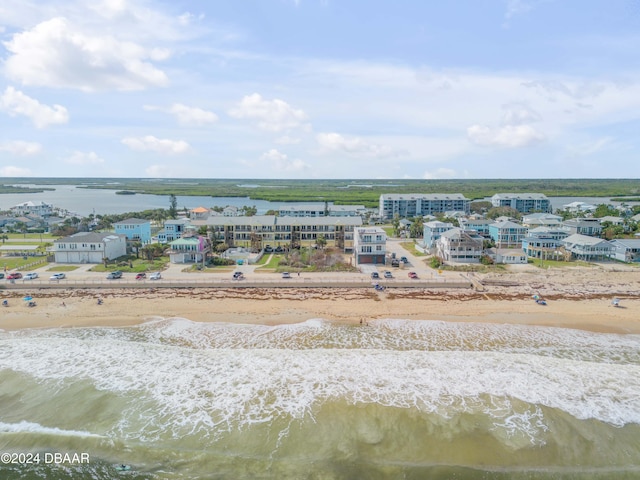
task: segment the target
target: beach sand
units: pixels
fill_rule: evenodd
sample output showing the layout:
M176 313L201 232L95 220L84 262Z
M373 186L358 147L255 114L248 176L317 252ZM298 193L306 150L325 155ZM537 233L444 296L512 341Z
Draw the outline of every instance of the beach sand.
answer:
M157 317L168 318L179 317L198 322L227 322L270 325L301 322L309 319L320 318L330 321L356 323L384 318L556 326L602 332L627 333L640 333L640 272L636 270L618 272L595 269L567 269L555 271L526 271L522 273L478 275L477 279L485 283L482 291L467 289L387 289L380 293L371 288L241 288L185 288L69 290L36 290L30 293L38 303L36 307L28 308L22 299L24 291L9 291L4 294L11 305L1 311L0 329L11 330L26 328L135 325ZM548 301L546 306L537 305L531 297L536 293ZM612 297L620 297L621 308L612 307ZM105 299L102 305L97 304L97 297Z

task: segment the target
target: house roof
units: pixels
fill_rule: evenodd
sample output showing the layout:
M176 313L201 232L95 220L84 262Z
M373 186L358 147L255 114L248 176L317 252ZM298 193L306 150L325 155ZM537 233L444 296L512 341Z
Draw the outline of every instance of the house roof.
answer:
M413 194L382 194L380 197L381 200L446 200L469 200L461 194L421 194L415 193Z
M492 198L499 199L519 199L536 200L540 200L547 199L546 195L539 193L495 193Z
M563 218L560 216L548 213L536 212L538 213L533 213L524 215L523 218L524 221L539 220L551 220L555 219L560 220Z
M630 248L635 249L640 248L640 239L615 239L610 241L611 244L618 245L622 245L628 248Z
M116 222L112 225L134 225L148 224L152 223L148 220L136 218L131 218Z
M126 240L126 236L122 234L117 234L106 232L79 232L70 236L69 236L54 240L54 243L84 242L89 243L105 243L111 241L117 240L121 238Z
M514 222L508 221L504 221L500 222L496 222L491 224L490 227L494 227L502 229L506 228L513 229L526 229L526 227L525 227L520 224Z
M199 206L191 210L191 212L196 213L205 213L209 211L207 208Z
M596 237L578 234L574 234L565 238L562 242L568 244L580 244L592 246L597 245L601 243L605 243L609 244L611 243L607 241Z

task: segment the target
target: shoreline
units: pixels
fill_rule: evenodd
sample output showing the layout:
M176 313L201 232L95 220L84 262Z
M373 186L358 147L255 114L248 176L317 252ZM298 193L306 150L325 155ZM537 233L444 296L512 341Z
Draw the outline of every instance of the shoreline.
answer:
M4 297L9 299L9 307L2 308L0 330L18 330L28 328L118 327L137 325L156 318L183 318L196 322L216 322L273 325L298 323L317 318L331 322L357 325L361 320L393 319L525 325L569 328L603 333L640 334L640 298L636 295L620 293L621 308L612 307L610 300L613 295L602 291L574 294L559 292L544 297L549 301L546 307L536 304L529 293L520 288L491 287L482 292L455 289L447 290L398 289L377 292L370 288L293 288L272 290L256 288L240 289L203 288L197 289L71 289L59 291L44 290L31 292L38 306L31 308L27 307L21 292L6 292ZM96 303L99 297L105 301L101 306Z

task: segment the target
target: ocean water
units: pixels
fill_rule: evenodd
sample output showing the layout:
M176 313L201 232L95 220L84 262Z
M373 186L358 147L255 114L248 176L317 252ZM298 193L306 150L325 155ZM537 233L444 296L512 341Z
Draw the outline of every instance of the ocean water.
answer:
M0 479L465 479L640 479L640 336L591 333L577 330L522 326L391 320L375 321L365 325L338 325L317 319L294 325L276 326L195 323L185 319L157 319L139 326L123 328L72 328L0 332ZM120 463L131 467L125 473L115 469Z

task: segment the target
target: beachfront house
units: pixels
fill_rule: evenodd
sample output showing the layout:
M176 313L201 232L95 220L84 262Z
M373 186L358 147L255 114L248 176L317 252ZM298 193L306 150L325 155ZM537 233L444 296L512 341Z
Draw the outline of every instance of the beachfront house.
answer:
M126 236L121 234L90 232L81 232L73 235L58 239L53 242L53 252L56 263L65 263L80 264L93 263L97 264L102 263L104 259L111 260L126 255L127 251L126 244Z
M169 243L170 249L169 254L171 263L183 264L184 263L195 263L204 262L206 255L210 251L208 241L205 237L199 236L184 236Z
M591 236L600 236L602 232L602 227L599 218L572 218L574 219L569 219L563 222L563 226L569 230L571 234L575 234Z
M509 221L503 221L499 222L496 222L489 225L489 234L497 248L507 248L520 247L523 239L527 233L528 229L522 225Z
M613 254L613 245L608 241L590 236L578 234L573 234L562 240L562 244L566 250L571 254L571 258L586 261L596 261L609 260Z
M526 253L520 249L501 249L491 248L486 250L486 254L497 264L528 264L528 259Z
M441 213L452 210L465 212L466 214L470 214L470 200L466 198L461 194L381 194L379 201L379 214L382 220L388 220L392 219L397 215L401 218L407 218L432 214Z
M116 234L122 234L126 236L127 240L134 242L139 242L143 244L151 243L151 223L149 220L133 218L130 218L113 224L114 228Z
M640 239L615 239L610 241L610 243L613 247L613 257L617 260L629 263L636 262L640 262Z
M551 213L552 209L550 201L544 194L536 193L497 193L491 197L491 202L493 207L509 207L516 210L521 213L529 213L536 212Z
M522 250L528 257L545 260L568 260L566 252L562 244L562 240L540 232L534 234L530 233L522 239ZM564 239L569 235L565 235Z
M440 237L436 242L436 255L441 259L448 262L471 263L479 263L483 253L483 238L472 230L465 230L456 227L452 229L442 233Z
M354 253L356 265L365 264L385 264L386 250L386 233L381 227L359 227L354 229Z
M438 238L440 238L441 234L445 232L454 228L454 225L451 223L436 221L432 221L424 224L423 227L423 244L424 248L430 250L435 248L435 244Z

